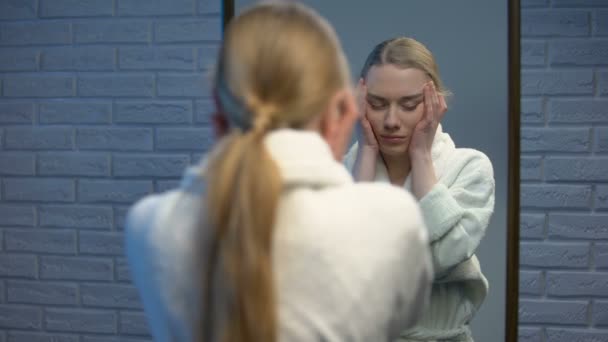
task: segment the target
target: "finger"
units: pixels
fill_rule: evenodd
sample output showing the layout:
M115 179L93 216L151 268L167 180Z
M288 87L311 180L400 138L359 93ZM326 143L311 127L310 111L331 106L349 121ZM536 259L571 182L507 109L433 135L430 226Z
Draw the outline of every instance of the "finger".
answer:
M427 83L426 87L425 85L424 95L425 109L424 120L428 122L431 121L434 114L434 109L433 102L431 85Z
M360 121L362 126L366 129L371 127L371 125L367 117L365 116L363 116Z
M358 108L359 118L363 117L364 116L365 106L364 102L365 100L365 89L364 82L362 78L360 78L356 88L356 99Z
M444 95L440 95L440 108L441 106L440 114L440 118L444 118L443 117L447 111L447 105L445 100L445 96Z
M435 127L437 124L439 120L439 114L440 106L439 102L438 95L434 82L431 81L431 92L432 96L433 110L432 114L430 118L430 123L431 127Z
M362 91L362 98L361 103L362 109L362 113L365 118L367 118L367 99L366 101L368 89L366 84L364 83L363 82Z
M441 107L440 108L440 103L438 93L435 86L434 82L433 81L432 86L433 104L434 108L433 117L434 121L438 121L439 119Z
M434 87L434 102L435 106L434 125L437 125L441 120L443 116L444 111L443 109L443 105L441 99L441 95L437 90L435 86Z

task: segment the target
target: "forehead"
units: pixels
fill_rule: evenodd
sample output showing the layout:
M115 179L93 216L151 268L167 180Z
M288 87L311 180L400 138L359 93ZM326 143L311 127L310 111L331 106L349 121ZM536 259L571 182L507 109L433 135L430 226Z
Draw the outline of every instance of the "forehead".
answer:
M422 71L418 69L412 68L401 69L393 65L387 65L373 66L368 73L366 81L368 91L373 94L389 99L396 100L402 97L407 96L415 95L421 92L424 85L429 79L427 75Z

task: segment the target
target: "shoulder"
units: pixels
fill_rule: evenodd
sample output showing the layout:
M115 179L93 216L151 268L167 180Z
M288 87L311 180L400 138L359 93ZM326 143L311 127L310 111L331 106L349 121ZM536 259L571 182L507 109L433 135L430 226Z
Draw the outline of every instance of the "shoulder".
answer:
M365 187L361 190L375 194L369 197L368 204L376 215L382 218L381 222L386 222L385 234L392 230L395 238L399 239L399 244L409 246L413 244L422 245L426 245L428 241L427 232L419 204L415 197L408 191L406 191L402 188L388 184L376 183L372 190L371 183L369 188Z
M446 175L451 174L452 177L456 177L460 179L474 179L477 181L484 181L494 183L494 172L492 162L486 154L478 150L469 148L456 148L453 154L446 165Z
M376 214L390 211L395 208L399 208L402 210L415 209L417 206L415 198L407 191L401 188L386 183L376 182L353 182L326 188L320 191L312 191L310 201L319 201L322 203L331 203L331 208L338 210L354 209L363 207L368 208L367 212L352 213L352 214L365 215L371 210Z
M134 239L139 239L138 243L155 243L164 249L168 249L175 245L182 245L186 241L190 241L195 231L195 226L198 221L200 212L202 208L203 198L201 194L188 192L181 189L176 189L159 194L154 194L144 197L131 206L127 213L125 220L125 233L128 244Z
M153 194L142 198L132 205L127 212L125 219L125 233L124 237L127 256L131 263L142 258L146 259L151 246L151 236L154 229L155 217L163 201L163 195Z
M475 149L469 148L461 148L457 150L462 150L462 154L468 158L470 164L481 167L485 169L492 169L492 163L490 159L486 154L481 151Z
M470 148L456 148L452 159L462 162L460 163L465 167L475 167L492 170L492 163L489 157L482 151Z
M132 205L127 212L125 219L125 230L127 234L141 234L148 230L150 225L154 220L155 214L163 201L165 195L153 194L143 197Z
M374 182L363 182L359 183L351 183L319 189L301 189L287 194L280 203L280 213L288 223L295 217L301 218L316 230L330 229L335 232L346 231L352 233L358 230L362 232L371 230L377 232L387 232L392 229L401 230L421 225L420 210L415 198L406 190L389 184ZM381 227L381 231L376 230Z
M131 251L150 248L163 238L167 234L166 230L172 227L163 223L167 218L167 216L174 216L173 212L178 208L177 202L181 192L173 190L160 194L151 194L144 197L135 202L129 209L125 217L125 239L127 249Z
M304 190L295 192L288 196L278 212L278 230L281 243L276 245L291 254L299 248L306 250L313 250L334 268L342 270L350 269L356 274L370 272L376 275L395 273L395 263L399 264L418 253L423 253L428 247L428 234L420 209L413 196L403 189L388 184L368 182L337 186L321 190ZM362 265L369 265L368 270L361 269Z
M424 232L426 231L419 206L415 198L406 190L386 183L368 182L366 183L356 183L343 187L336 191L334 205L342 207L339 211L344 215L348 215L352 228L359 227L362 231L372 233L378 239L405 239L412 241L425 240Z
M171 192L160 194L153 194L142 198L132 205L128 211L125 220L125 243L126 255L133 283L137 288L141 300L146 312L154 339L167 340L176 322L176 317L182 317L184 312L182 303L175 294L175 288L185 281L190 280L185 273L170 273L174 270L182 268L184 263L174 257L174 253L167 253L167 246L171 246L172 242L159 236L164 227L159 221L162 211L170 202ZM181 294L188 293L180 287Z
M344 189L345 195L355 198L364 205L378 213L384 213L393 212L396 208L399 213L417 210L418 206L415 199L411 193L399 187L394 186L387 183L373 182L362 182L356 183Z

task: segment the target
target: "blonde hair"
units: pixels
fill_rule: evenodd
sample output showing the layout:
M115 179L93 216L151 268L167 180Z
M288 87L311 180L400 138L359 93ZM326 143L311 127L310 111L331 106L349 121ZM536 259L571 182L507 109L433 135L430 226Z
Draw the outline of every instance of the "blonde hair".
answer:
M444 85L440 77L438 67L432 53L423 44L412 38L404 37L397 37L382 42L375 46L368 56L359 76L365 79L370 71L371 67L376 66L389 64L402 68L413 68L418 69L426 73L429 78L433 81L438 92L446 97L452 94Z
M277 306L273 273L272 249L275 214L282 187L281 176L276 164L263 144L263 137L270 131L284 127L299 129L306 125L327 106L332 95L350 84L347 62L334 32L328 23L312 10L297 3L273 1L256 5L232 20L227 27L216 70L214 86L219 109L234 129L215 149L220 149L210 161L208 172L208 192L205 211L208 215L203 223L203 229L209 225L213 231L211 247L205 257L209 260L207 271L201 274L202 284L206 284L201 306L201 328L198 339L208 341L217 337L226 342L256 341L273 342L277 340ZM222 331L218 333L211 332L217 324L213 322L218 302L225 313L224 317L219 317ZM217 276L226 290L217 287Z

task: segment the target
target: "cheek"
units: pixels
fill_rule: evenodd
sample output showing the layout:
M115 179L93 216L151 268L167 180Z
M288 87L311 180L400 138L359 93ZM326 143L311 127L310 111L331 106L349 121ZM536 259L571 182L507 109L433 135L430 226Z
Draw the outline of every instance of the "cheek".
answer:
M420 121L422 117L423 112L420 108L420 107L413 111L400 111L399 113L399 117L402 124L402 125L408 129L413 130L415 127Z
M422 104L420 104L416 109L414 112L414 116L416 120L416 122L418 122L422 119L424 112L424 105Z
M383 111L380 111L374 110L368 107L367 110L367 118L371 125L376 131L383 127L383 122L385 114Z
M425 105L421 104L413 111L409 113L410 123L414 128L422 119L424 114L424 106Z

